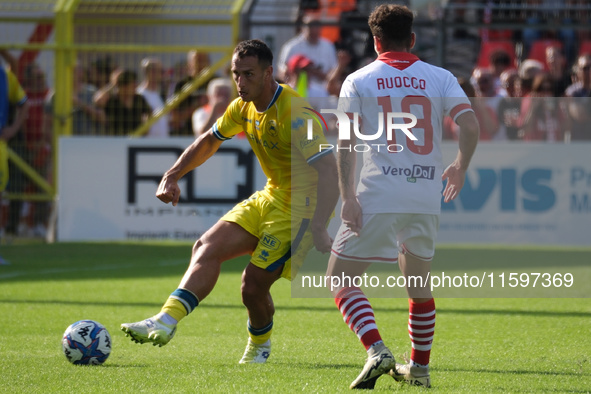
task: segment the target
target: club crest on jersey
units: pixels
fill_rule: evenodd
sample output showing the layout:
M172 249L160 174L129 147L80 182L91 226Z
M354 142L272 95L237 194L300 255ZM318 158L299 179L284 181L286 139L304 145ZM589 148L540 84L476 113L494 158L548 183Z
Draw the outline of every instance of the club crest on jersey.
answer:
M277 124L277 123L275 120L271 119L267 124L268 125L267 129L270 136L275 137L278 135Z

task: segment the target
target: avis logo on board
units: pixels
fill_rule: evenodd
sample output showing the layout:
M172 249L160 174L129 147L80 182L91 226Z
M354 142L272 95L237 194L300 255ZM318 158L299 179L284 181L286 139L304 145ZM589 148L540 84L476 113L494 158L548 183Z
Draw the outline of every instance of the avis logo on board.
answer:
M503 169L477 168L476 177L471 174L467 177L463 188L458 198L448 203L442 203L442 211L480 211L492 198L493 194L498 191L498 202L500 210L504 212L513 212L521 210L533 213L546 212L556 205L556 193L551 186L553 173L550 169L540 168L532 168L520 173L513 169Z

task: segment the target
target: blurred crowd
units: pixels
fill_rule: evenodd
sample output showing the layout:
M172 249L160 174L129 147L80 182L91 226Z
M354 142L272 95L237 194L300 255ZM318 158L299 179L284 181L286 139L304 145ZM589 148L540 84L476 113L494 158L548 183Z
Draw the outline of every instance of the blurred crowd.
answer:
M567 142L591 139L591 101L591 30L569 28L568 20L574 16L565 14L561 16L564 26L549 35L538 29L520 29L518 38L515 31L487 30L485 25L496 19L515 15L487 14L486 8L477 8L476 17L482 19L484 28L480 29L481 51L470 76L459 77L459 82L470 99L480 123L482 141L530 141ZM219 71L162 117L161 109L194 81L210 64L209 54L191 50L183 62L166 65L161 59L151 56L145 58L134 68L121 68L108 56L98 58L86 65L76 64L73 77L72 133L81 136L130 136L153 115L159 115L143 135L148 138L154 137L197 136L208 130L236 96L236 89L228 70ZM304 97L315 98L338 97L342 83L348 74L374 60L371 49L360 57L334 30L334 26L326 26L317 14L307 13L299 21L296 35L285 43L276 55L276 78L294 88ZM55 116L54 105L54 87L48 86L47 72L34 61L22 66L9 51L0 51L3 66L14 73L27 97L27 115L18 132L0 135L17 154L43 178L51 180L51 154ZM3 199L0 208L0 237L4 232L40 236L45 234L49 209L48 203L31 201L8 201ZM10 193L33 193L39 188L18 169L12 165ZM444 139L457 139L458 128L448 118L444 125ZM523 19L534 26L539 20L533 11ZM457 8L452 17L460 21L467 16ZM521 59L516 55L515 42L523 43ZM524 0L531 10L542 0ZM459 38L468 33L458 28L452 35ZM449 1L453 4L470 4L461 0Z

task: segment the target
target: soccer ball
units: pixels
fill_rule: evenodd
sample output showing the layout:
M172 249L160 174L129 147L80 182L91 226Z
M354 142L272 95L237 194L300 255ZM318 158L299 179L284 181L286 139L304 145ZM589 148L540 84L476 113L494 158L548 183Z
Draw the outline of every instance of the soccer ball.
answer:
M80 320L69 326L65 331L62 340L62 345L64 353L69 362L78 365L98 365L104 363L109 356L111 351L111 338L106 328L98 322L90 320Z

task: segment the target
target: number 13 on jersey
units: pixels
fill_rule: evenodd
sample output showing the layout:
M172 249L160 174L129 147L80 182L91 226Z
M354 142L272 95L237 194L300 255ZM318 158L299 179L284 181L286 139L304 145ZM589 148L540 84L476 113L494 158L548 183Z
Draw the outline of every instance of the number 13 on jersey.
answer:
M431 115L432 105L430 99L424 96L405 96L400 102L402 112L414 114L417 120L416 124L411 131L414 129L423 129L423 138L419 138L415 142L406 136L406 147L413 153L421 155L427 155L433 151L433 128ZM382 107L384 115L393 112L392 97L389 96L378 97L378 105ZM396 144L396 133L392 133L390 139L388 139L388 145L392 145ZM417 116L422 112L422 117ZM416 111L419 107L422 111ZM416 137L418 133L413 132Z

